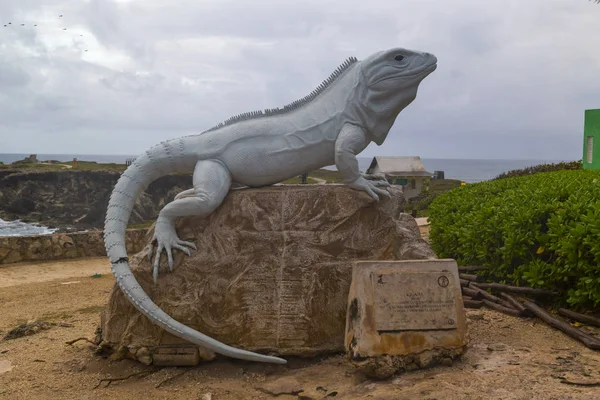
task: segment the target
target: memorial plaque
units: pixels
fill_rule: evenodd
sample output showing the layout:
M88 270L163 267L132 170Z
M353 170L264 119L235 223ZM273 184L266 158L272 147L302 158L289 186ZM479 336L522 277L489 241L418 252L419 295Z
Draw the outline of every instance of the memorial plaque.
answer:
M162 346L154 348L153 360L153 364L157 366L196 366L200 363L199 351L197 347L189 346Z
M425 272L403 271L404 272L380 273L371 273L371 281L373 288L373 295L375 316L375 330L380 331L435 330L456 329L457 323L456 295L453 277L447 272Z
M455 259L431 259L423 260L358 261L354 263L348 299L345 345L351 362L368 376L380 379L389 377L397 371L431 367L443 360L459 358L466 350L468 343L466 319L463 306L458 269Z

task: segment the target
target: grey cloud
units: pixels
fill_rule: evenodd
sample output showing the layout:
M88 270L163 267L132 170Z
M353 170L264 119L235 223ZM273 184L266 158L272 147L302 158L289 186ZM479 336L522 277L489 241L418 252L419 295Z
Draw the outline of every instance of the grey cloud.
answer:
M600 82L596 77L600 62L600 38L595 34L600 8L584 1L532 0L525 2L458 0L452 2L307 0L299 2L256 0L252 2L228 1L90 1L86 2L23 0L16 2L0 2L0 16L56 24L55 16L62 13L67 31L54 28L0 30L0 128L0 152L75 153L137 153L159 141L179 135L200 132L233 115L246 111L280 106L308 94L348 56L362 57L386 47L401 46L434 52L439 58L439 69L422 83L418 98L401 115L383 147L369 146L362 155L389 154L417 154L425 157L580 158L584 108L600 108ZM83 39L74 34L83 28Z
M22 86L26 86L30 82L30 77L20 66L10 63L5 60L0 60L0 90L5 90L9 88L14 88Z

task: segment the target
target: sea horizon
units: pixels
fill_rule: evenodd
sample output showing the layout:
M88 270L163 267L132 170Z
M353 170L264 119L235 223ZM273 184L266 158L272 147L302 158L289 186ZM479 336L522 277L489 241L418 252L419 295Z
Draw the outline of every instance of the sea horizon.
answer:
M456 179L468 183L474 183L492 179L497 176L510 170L519 169L541 164L573 160L548 160L536 159L528 160L506 159L471 159L449 158L421 158L424 166L428 172L443 171L445 179ZM76 158L81 161L94 161L100 163L125 163L127 158L133 158L138 155L114 154L110 155L76 154L36 154L38 160L43 161L55 160L60 161L70 161ZM12 236L46 234L52 233L53 230L45 226L29 224L19 221L5 221L0 219L0 236ZM0 153L0 162L10 163L27 158L31 154L11 153ZM358 156L359 170L365 172L371 164L373 158ZM336 170L336 166L328 166L324 169Z
M427 172L444 171L445 179L454 179L469 183L473 183L492 179L497 176L510 170L519 169L541 164L577 161L573 159L504 159L482 158L434 158L420 157ZM101 163L117 163L124 164L127 159L136 157L140 154L36 154L38 161L49 161L54 160L67 162L76 158L80 161L87 161ZM35 153L0 153L0 161L6 164L21 160ZM364 157L358 156L359 168L364 173L372 162L373 157ZM330 170L337 170L334 164L323 168Z

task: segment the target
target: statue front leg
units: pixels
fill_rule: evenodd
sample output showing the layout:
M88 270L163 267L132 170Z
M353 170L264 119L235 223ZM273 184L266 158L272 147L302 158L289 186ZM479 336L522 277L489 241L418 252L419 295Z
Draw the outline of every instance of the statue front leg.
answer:
M185 246L197 249L193 243L181 240L176 233L175 224L177 218L187 216L206 216L219 207L230 189L231 181L230 173L221 162L210 160L205 160L197 162L193 176L194 193L191 197L192 190L185 191L185 196L181 196L167 205L160 212L155 227L153 242L157 247L153 268L153 277L156 284L160 260L163 249L167 254L169 270L172 271L173 265L172 249L177 249L183 251L189 256L191 252ZM153 244L150 244L149 258L152 258Z
M346 123L343 127L336 141L335 148L335 163L338 170L344 177L347 185L353 189L360 190L367 192L375 201L379 200L379 195L391 196L388 191L378 188L378 186L391 186L386 182L368 180L363 174L359 172L356 155L365 149L369 143L366 133L361 127Z

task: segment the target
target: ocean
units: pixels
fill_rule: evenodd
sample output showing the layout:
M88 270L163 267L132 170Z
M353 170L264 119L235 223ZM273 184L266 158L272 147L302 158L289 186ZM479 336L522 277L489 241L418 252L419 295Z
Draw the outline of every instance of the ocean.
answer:
M428 172L440 171L444 171L446 179L457 179L469 183L478 182L491 179L500 174L507 171L545 163L554 163L562 161L575 161L573 160L542 160L538 159L524 160L496 159L451 159L421 158L425 168ZM72 161L75 157L80 161L94 161L100 163L124 163L127 158L135 157L138 155L100 155L78 154L37 154L38 160L43 161L55 160L62 161ZM0 153L0 162L9 163L23 159L29 156L29 154L4 154ZM360 171L365 171L369 166L372 160L370 157L358 157ZM336 170L335 166L329 166L325 169Z
M25 223L18 220L14 221L5 221L0 218L0 236L26 236L37 235L50 234L56 231L56 229L52 229L41 225Z
M425 168L428 172L443 171L445 179L453 179L460 180L467 183L474 183L492 179L502 173L510 170L519 169L546 163L557 163L563 161L568 162L576 160L517 160L495 159L445 159L421 158L422 162ZM372 158L361 157L357 157L359 164L359 170L365 172L371 163ZM335 166L325 168L327 169L336 170Z
M443 171L446 179L456 179L468 183L480 182L491 179L504 172L515 169L519 169L546 163L554 163L564 161L575 161L570 159L560 160L539 160L481 159L449 159L421 158L425 168L428 172ZM135 157L137 155L97 155L75 154L37 154L38 160L43 161L53 160L64 161L71 161L74 157L81 161L94 161L100 163L124 163L127 158ZM52 233L53 230L40 226L36 226L16 221L4 221L0 219L0 236L17 235L27 235ZM9 163L26 158L29 154L0 154L0 162ZM371 157L358 157L360 171L366 171L372 161ZM336 170L335 166L329 166L325 169Z

